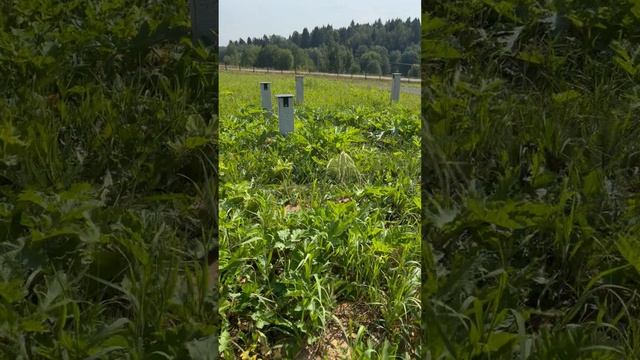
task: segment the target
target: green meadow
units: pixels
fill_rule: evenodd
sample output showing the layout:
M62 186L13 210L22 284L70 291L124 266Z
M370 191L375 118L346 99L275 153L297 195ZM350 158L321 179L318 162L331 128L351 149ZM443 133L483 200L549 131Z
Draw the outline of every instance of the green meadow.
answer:
M277 103L273 103L274 115L270 116L261 109L259 81L272 81L272 98L281 93L295 94L294 75L233 73L220 71L220 191L220 313L223 320L220 347L223 358L342 358L374 359L390 357L415 358L419 352L420 290L420 95L401 93L399 104L390 104L390 89L362 81L339 80L307 76L304 80L304 104L295 105L295 130L286 137L278 132Z

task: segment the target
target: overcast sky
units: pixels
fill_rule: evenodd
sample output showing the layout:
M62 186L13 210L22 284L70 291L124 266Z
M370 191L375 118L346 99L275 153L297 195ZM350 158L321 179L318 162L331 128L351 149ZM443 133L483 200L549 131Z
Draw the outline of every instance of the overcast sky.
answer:
M226 46L230 40L239 40L240 38L269 36L273 34L287 36L297 29L300 33L305 26L310 31L316 26L321 26L329 24L334 28L347 27L352 19L357 23L372 23L379 18L384 22L389 19L401 18L403 21L407 18L421 18L421 2L417 0L251 0L220 0L219 27L219 42L220 46Z

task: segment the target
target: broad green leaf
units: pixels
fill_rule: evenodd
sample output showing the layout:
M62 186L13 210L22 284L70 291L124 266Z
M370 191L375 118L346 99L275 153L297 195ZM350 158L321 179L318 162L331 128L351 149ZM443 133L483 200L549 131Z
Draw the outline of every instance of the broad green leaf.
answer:
M518 334L509 333L503 332L492 332L489 336L487 341L484 347L485 351L489 352L493 352L498 351L505 346L509 345L513 342L519 338Z
M17 132L18 130L17 128L8 123L3 123L0 127L0 140L6 145L16 145L25 146L28 144L21 140Z
M587 197L591 197L596 195L602 191L603 187L603 176L601 170L593 170L584 178L583 183L583 192Z
M623 70L630 75L636 75L638 72L638 68L634 66L634 65L631 61L627 60L624 59L618 56L613 57L613 62L617 65Z
M617 248L620 253L625 259L630 264L640 273L640 241L638 238L629 236L622 236L616 243Z
M197 137L190 137L186 139L185 144L186 149L191 150L195 149L204 145L206 145L212 142L212 139L207 138L199 136L195 136Z
M485 0L481 0L490 7L500 15L512 21L519 21L515 15L514 9L515 9L513 1L501 1Z
M422 40L422 55L424 59L458 59L463 57L462 53L447 43L443 41L435 40Z
M538 52L536 52L520 51L516 57L517 58L524 61L535 64L542 64L544 61L544 55Z
M214 360L218 359L218 339L216 335L211 335L207 337L202 339L192 341L186 344L189 354L190 358L194 360Z
M0 296L6 301L11 304L20 301L25 297L27 293L23 286L23 283L21 279L16 279L6 282L0 282Z
M574 90L569 90L567 91L553 94L552 97L553 101L557 103L563 103L574 100L580 97L581 95L580 93Z
M441 229L446 225L454 221L459 213L459 209L443 209L436 214L429 214L428 217L433 221L435 226Z
M219 349L220 353L224 353L226 351L231 340L231 338L230 334L228 330L223 330L221 333L219 341Z

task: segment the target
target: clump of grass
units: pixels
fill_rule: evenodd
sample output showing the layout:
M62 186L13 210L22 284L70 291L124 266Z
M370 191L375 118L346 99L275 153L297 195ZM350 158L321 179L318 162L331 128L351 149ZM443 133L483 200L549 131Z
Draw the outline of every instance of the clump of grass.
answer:
M360 175L356 166L352 158L345 152L341 152L338 156L333 158L328 161L327 165L327 169L328 173L340 183L346 183L352 181L356 181L359 179Z

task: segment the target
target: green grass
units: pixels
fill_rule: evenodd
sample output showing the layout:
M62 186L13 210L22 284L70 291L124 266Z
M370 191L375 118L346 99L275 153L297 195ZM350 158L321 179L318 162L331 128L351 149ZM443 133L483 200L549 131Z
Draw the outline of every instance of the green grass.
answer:
M334 107L340 109L361 105L379 108L389 106L391 81L338 79L316 76L308 76L304 76L304 97L305 105L309 108L315 107L322 108ZM220 114L228 113L228 108L237 108L249 103L260 106L260 90L258 86L259 82L267 81L272 82L273 111L277 111L277 103L274 95L287 93L295 95L294 75L290 74L266 73L252 73L230 72L222 71L220 75L220 97L226 99L220 105ZM399 105L403 108L414 111L414 115L420 108L420 95L401 93ZM418 85L402 83L401 86L415 87Z
M187 1L159 2L105 0L93 1L4 1L0 7L0 248L0 359L98 359L207 358L201 354L215 350L219 330L215 295L194 283L206 284L206 269L199 260L213 241L215 208L213 167L216 125L212 101L216 72L214 52L191 43L188 37L189 25Z
M634 359L640 357L640 274L638 230L638 158L640 130L638 112L637 59L624 55L637 53L637 17L627 8L632 2L518 2L529 6L527 13L517 9L517 2L436 1L427 10L424 20L425 80L423 154L425 241L423 245L423 346L431 359ZM557 13L564 12L573 19L562 33L539 21ZM518 34L512 48L498 37Z
M226 358L235 358L241 355L274 358L292 358L300 352L337 356L326 343L333 339L343 343L353 359L417 356L420 306L419 225L420 208L419 185L419 95L402 94L399 104L390 105L389 91L341 80L305 78L305 104L295 108L295 131L286 137L279 135L277 117L268 117L260 108L259 81L272 81L272 94L295 93L293 75L222 73L220 77L220 266L221 270L220 309L223 318L221 348ZM370 313L364 320L361 311Z

